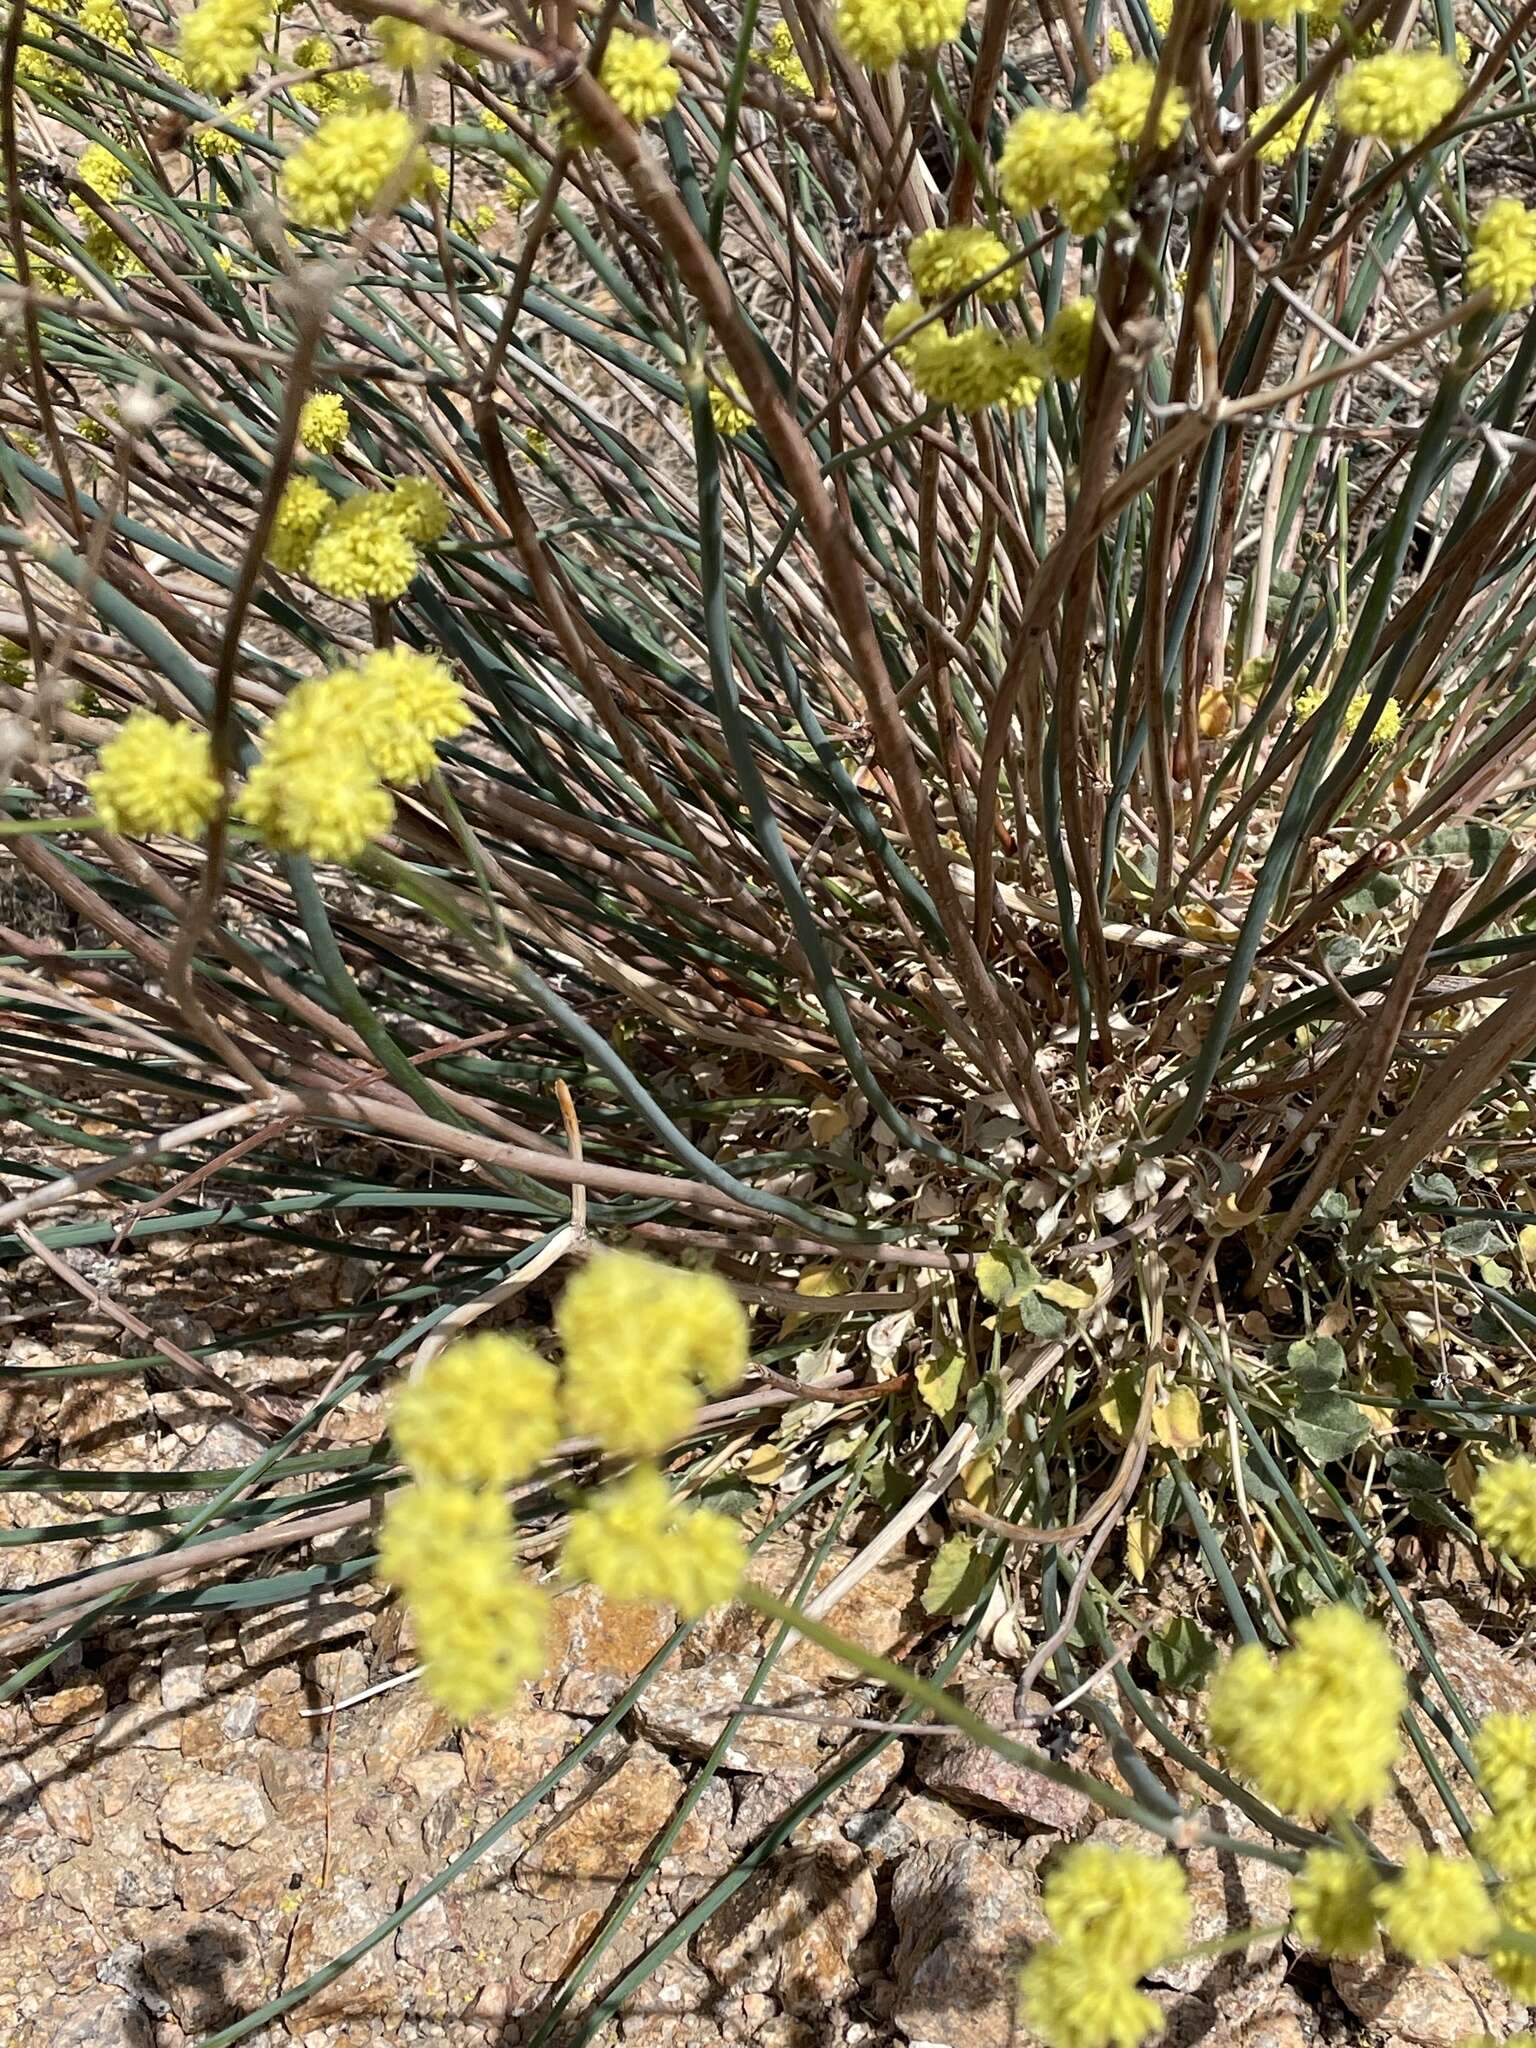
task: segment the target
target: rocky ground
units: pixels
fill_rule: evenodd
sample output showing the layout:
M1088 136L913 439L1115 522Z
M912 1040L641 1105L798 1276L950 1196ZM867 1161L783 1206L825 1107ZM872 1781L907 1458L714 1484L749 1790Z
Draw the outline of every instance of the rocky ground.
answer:
M7 1821L0 1849L0 2040L19 2048L180 2048L250 2010L360 1939L506 1811L604 1717L669 1634L664 1616L611 1604L585 1589L562 1602L560 1650L548 1682L512 1713L456 1736L412 1683L331 1713L399 1654L395 1614L366 1589L291 1612L117 1639L1 1712ZM625 2002L596 2038L651 2048L733 2041L778 2048L902 2042L1002 2048L1010 2041L1009 1960L1041 1934L1040 1869L1064 1842L1096 1831L1088 1804L959 1741L899 1741L864 1763ZM697 1630L624 1720L473 1866L345 1975L257 2038L266 2042L526 2044L539 2032L557 1991L663 1833L685 1812L643 1896L552 2040L576 2039L584 2008L770 1833L820 1773L876 1738L788 1719L749 1718L691 1805L702 1761L755 1669L760 1622L734 1609ZM1426 1971L1377 1962L1319 1969L1270 1940L1241 1958L1180 1967L1159 1987L1175 2048L1289 2048L1359 2034L1431 2048L1522 2024L1482 1968ZM1199 1938L1284 1918L1284 1874L1198 1852L1189 1859ZM1474 1705L1536 1708L1536 1676L1487 1643L1441 1602L1427 1606L1437 1651ZM833 1617L872 1648L902 1652L927 1625L915 1596L923 1561L901 1558L869 1576ZM1422 1767L1375 1829L1386 1847L1450 1834ZM828 1661L802 1644L777 1664L762 1697L770 1704L828 1684ZM1002 1674L976 1670L965 1685L976 1702L1001 1714L1012 1691ZM764 1559L768 1577L787 1584L801 1556L781 1543ZM1235 1834L1248 1824L1227 1811L1212 1818ZM1090 1744L1076 1760L1108 1773Z

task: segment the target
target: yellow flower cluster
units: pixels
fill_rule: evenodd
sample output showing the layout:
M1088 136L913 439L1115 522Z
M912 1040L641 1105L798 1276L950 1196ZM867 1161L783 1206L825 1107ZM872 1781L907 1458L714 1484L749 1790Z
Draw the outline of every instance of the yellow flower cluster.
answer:
M681 86L680 76L670 61L670 46L654 38L616 29L610 35L599 70L599 82L625 116L637 125L663 118L675 105Z
M1489 1962L1505 1988L1522 2004L1536 2004L1536 1954L1517 1947L1495 1945L1490 1949ZM1526 1935L1536 1935L1536 1876L1522 1875L1503 1884L1499 1894L1500 1917L1511 1929Z
M450 47L446 40L413 23L394 17L380 17L374 22L373 32L381 61L392 71L421 74L437 69Z
M351 420L345 403L338 394L321 392L311 396L301 408L298 425L298 437L302 446L314 452L324 454L332 451L344 442L351 428Z
M349 861L389 830L395 808L385 781L407 786L425 779L434 766L436 742L460 734L471 720L460 686L436 657L398 648L376 652L355 669L343 669L294 689L267 729L260 758L244 789L240 812L275 850L324 860Z
M1485 1467L1479 1476L1472 1502L1473 1519L1479 1536L1490 1546L1524 1567L1536 1566L1536 1458L1517 1456L1500 1459Z
M698 1410L701 1389L719 1393L740 1379L747 1360L748 1333L745 1315L729 1284L713 1273L671 1268L635 1253L611 1251L593 1258L569 1281L556 1311L555 1326L565 1350L565 1404L569 1427L615 1452L651 1455L688 1431Z
M1378 138L1399 149L1415 144L1432 131L1455 107L1463 90L1463 77L1453 60L1435 51L1392 52L1360 60L1339 82L1335 90L1335 106L1339 127L1349 135Z
M767 45L754 50L754 54L769 72L793 95L810 98L813 90L812 80L800 56L788 24L781 20L773 26Z
M1346 1604L1315 1611L1296 1626L1294 1647L1272 1661L1259 1644L1247 1644L1236 1652L1211 1684L1209 1708L1210 1733L1236 1770L1282 1811L1303 1818L1357 1813L1385 1795L1401 1747L1399 1717L1407 1696L1403 1676L1382 1629Z
M132 185L132 174L127 164L102 143L92 143L83 151L76 168L76 176L109 204L117 202Z
M81 29L110 47L123 52L132 49L129 18L117 0L82 0L76 18Z
M200 729L143 709L132 712L116 736L100 749L98 770L87 779L87 792L97 816L112 831L138 836L172 834L191 839L199 839L218 807L220 783L213 769L210 737Z
M1103 226L1116 204L1119 157L1113 135L1091 114L1032 107L1018 116L1008 131L998 163L999 190L1004 203L1017 215L1053 206L1072 233L1089 234Z
M344 233L358 216L372 212L388 189L398 201L422 189L430 170L411 116L396 107L333 112L289 154L281 172L280 191L292 218L302 226Z
M1468 292L1490 291L1495 309L1505 314L1527 307L1536 291L1536 215L1517 199L1508 197L1493 201L1478 223L1466 272Z
M230 131L238 130L253 134L256 128L256 117L248 106L230 101L219 108L222 125L201 124L195 132L194 141L199 154L206 158L231 157L239 154L244 146L241 135Z
M918 390L935 402L971 414L997 404L1013 409L1033 404L1042 389L1049 366L1043 349L1027 340L1004 335L992 327L976 326L951 334L935 323L921 332L911 345L911 373Z
M403 1592L422 1654L426 1689L450 1717L461 1723L508 1705L521 1681L539 1676L546 1659L549 1597L518 1568L512 1520L507 1503L500 1493L419 1477L386 1501L380 1540L380 1575Z
M1254 22L1279 24L1290 21L1299 10L1296 0L1235 0L1235 10L1243 19Z
M905 58L923 56L958 36L966 20L966 0L838 0L834 21L836 35L849 55L872 70L885 71Z
M736 1523L716 1511L679 1509L660 1470L643 1464L624 1477L609 1484L573 1515L561 1558L566 1576L591 1582L615 1599L656 1601L674 1606L684 1619L693 1619L733 1596L745 1569L745 1548Z
M985 301L1002 301L1013 296L1018 286L1014 270L995 276L988 276L1009 262L1011 252L1003 241L989 230L978 227L931 228L913 239L908 251L908 264L917 295L925 304L944 299L978 285L977 297Z
M998 162L999 189L1005 204L1017 215L1053 206L1073 233L1090 234L1104 225L1118 201L1125 167L1124 153L1138 147L1151 111L1157 70L1148 61L1133 60L1112 65L1091 86L1082 112L1045 107L1027 109L1011 125ZM1167 88L1152 132L1156 148L1167 149L1177 140L1190 113L1187 98L1178 87Z
M1260 145L1257 154L1260 161L1272 165L1285 165L1305 140L1310 147L1318 144L1332 127L1332 115L1324 103L1314 100L1301 104L1268 141ZM1272 109L1260 107L1249 118L1249 134L1257 134L1272 119Z
M180 20L177 51L191 86L221 100L236 91L260 60L262 39L271 25L272 10L268 0L200 0L200 4Z
M1374 749L1385 746L1397 738L1402 728L1401 705L1390 697L1381 709L1371 733L1370 744ZM1299 721L1311 718L1327 701L1329 688L1326 682L1318 682L1296 696L1294 710ZM1370 705L1370 692L1363 690L1354 694L1347 705L1341 726L1342 736L1352 735L1358 728Z
M397 1453L419 1478L496 1487L528 1477L553 1451L560 1438L557 1370L520 1339L497 1332L487 1332L451 1343L395 1395L389 1425Z
M1322 1849L1309 1852L1290 1886L1294 1929L1301 1943L1331 1958L1352 1958L1371 1952L1376 1938L1376 1873L1366 1856L1355 1850Z
M322 117L343 110L357 111L389 104L387 93L359 70L350 69L295 85L291 95L301 105ZM334 44L324 35L311 35L302 39L294 48L292 59L295 68L325 72L338 61Z
M1079 378L1087 368L1096 317L1096 303L1091 297L1081 297L1061 307L1049 326L1045 338L1045 352L1051 368L1060 377L1067 379Z
M269 558L283 573L304 573L330 595L355 601L390 602L403 595L420 568L419 549L440 543L452 520L443 492L427 478L400 478L388 490L360 493L337 503L311 478L296 476L283 491L269 547Z
M547 1596L518 1569L513 1522L503 1488L529 1475L556 1447L563 1422L582 1429L581 1407L599 1391L603 1362L617 1356L628 1379L627 1406L644 1414L653 1386L677 1377L714 1387L728 1383L745 1362L745 1318L726 1284L710 1275L682 1272L630 1254L608 1252L584 1267L565 1288L555 1320L566 1346L564 1377L519 1338L491 1332L451 1344L395 1396L390 1434L412 1480L386 1504L380 1541L379 1572L403 1592L422 1651L428 1690L456 1720L507 1705L518 1684L544 1667ZM575 1509L561 1559L565 1578L591 1581L616 1599L665 1601L690 1619L734 1595L745 1565L745 1547L734 1523L715 1512L680 1508L659 1469L643 1464ZM628 1449L633 1433L621 1424L602 1437L607 1447ZM604 1382L610 1394L620 1391L611 1372Z
M1089 88L1086 106L1118 142L1134 149L1145 131L1152 106L1157 75L1156 66L1142 59L1110 66ZM1159 107L1152 140L1159 150L1169 149L1179 136L1191 112L1186 95L1175 85L1168 85Z
M1027 2028L1049 2048L1131 2048L1163 2027L1158 2005L1135 1988L1138 1977L1182 1948L1189 1935L1190 1905L1184 1873L1175 1859L1090 1843L1068 1851L1046 1881L1041 1900L1055 1940L1038 1945L1017 1979L1021 2014Z
M753 425L753 415L743 402L743 394L733 382L728 385L716 383L711 384L708 394L708 401L713 422L717 432L726 438L734 439Z
M1426 1965L1485 1952L1498 1929L1498 1916L1476 1867L1471 1861L1416 1849L1406 1853L1399 1874L1376 1887L1375 1902L1386 1937L1409 1961Z

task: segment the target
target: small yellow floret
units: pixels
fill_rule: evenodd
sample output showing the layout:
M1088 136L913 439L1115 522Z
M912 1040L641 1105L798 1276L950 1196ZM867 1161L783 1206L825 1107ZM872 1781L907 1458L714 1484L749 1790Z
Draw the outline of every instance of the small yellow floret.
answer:
M1482 1541L1524 1567L1536 1566L1536 1459L1524 1455L1501 1459L1485 1467L1478 1478L1472 1503L1473 1522Z
M1317 99L1300 104L1280 127L1256 152L1260 161L1272 165L1285 165L1304 141L1311 147L1320 142L1332 126L1332 114ZM1249 135L1258 134L1272 120L1273 108L1260 107L1249 117Z
M210 736L199 728L141 709L132 713L114 738L100 749L98 770L87 780L88 797L101 820L110 830L143 837L167 833L198 840L217 809L221 785L213 770Z
M132 186L133 178L129 166L103 144L93 142L83 152L76 167L76 176L109 203L115 203Z
M449 47L445 39L415 24L396 17L381 17L374 22L373 31L380 58L386 67L395 71L421 74L436 69L442 61Z
M361 492L331 509L309 553L305 571L320 588L341 599L389 602L401 598L420 568L419 554L404 530L399 508L391 492Z
M344 671L332 679L333 686L343 694L348 725L378 775L387 782L410 786L425 780L436 766L436 742L457 737L472 721L462 689L447 667L434 656L399 647L373 653L354 671Z
M611 34L602 59L599 75L600 83L624 115L636 125L663 118L673 109L680 91L681 77L670 61L670 46L654 38L616 29Z
M1017 273L1013 268L980 283L1009 262L1010 250L995 234L980 227L930 228L913 240L907 253L912 280L920 298L927 303L944 299L979 284L979 298L989 301L1006 300L1017 290Z
M1094 81L1087 94L1088 109L1118 141L1132 148L1139 143L1148 123L1157 79L1157 67L1143 59L1113 66ZM1187 96L1177 85L1169 84L1162 97L1152 138L1155 147L1162 151L1172 146L1182 131L1190 112Z
M293 219L303 226L343 233L359 215L372 212L388 188L398 201L421 187L429 169L411 117L400 109L386 108L332 113L296 147L283 166L280 182L282 197Z
M450 1580L458 1573L470 1578L493 1577L511 1568L513 1525L509 1506L503 1494L441 1481L425 1481L406 1485L386 1497L380 1530L379 1573L389 1583L407 1590L432 1580Z
M1347 1958L1367 1954L1373 1948L1376 1936L1376 1874L1365 1857L1354 1851L1325 1849L1309 1852L1290 1887L1295 1931L1303 1944L1331 1958Z
M310 397L301 408L298 426L298 438L305 448L317 453L329 453L345 441L351 427L350 415L342 398L334 393L320 392Z
M423 1682L429 1695L455 1723L466 1724L483 1714L504 1710L512 1703L520 1685L541 1675L548 1659L550 1606L548 1595L524 1574L511 1570L499 1583L470 1598L462 1586L445 1584L406 1598L424 1662Z
M590 1581L615 1599L660 1601L675 1607L684 1619L693 1619L734 1596L744 1571L746 1555L740 1532L730 1518L706 1509L687 1511L678 1507L662 1474L653 1467L643 1466L601 1490L573 1515L562 1555L563 1570L571 1578Z
M1335 87L1335 108L1339 126L1346 134L1378 138L1399 149L1421 141L1454 109L1462 94L1463 80L1456 63L1435 51L1389 52L1359 61Z
M291 477L280 499L268 548L268 557L277 568L285 573L299 573L305 568L312 548L336 501L313 479L301 474Z
M1401 1953L1414 1963L1429 1964L1484 1952L1498 1929L1498 1917L1477 1868L1471 1861L1414 1849L1405 1854L1399 1876L1378 1885L1374 1903L1386 1936Z
M1523 1800L1496 1812L1478 1829L1474 1837L1476 1854L1485 1860L1504 1878L1536 1877L1536 1807Z
M1498 1808L1528 1803L1536 1807L1536 1713L1492 1712L1483 1719L1472 1745L1482 1787L1490 1801Z
M726 438L734 439L754 425L753 415L742 401L743 395L738 386L712 383L707 394L711 416L717 432Z
M894 303L886 314L882 327L882 338L886 344L898 344L901 338L913 325L924 318L925 310L921 300L914 296L908 296ZM915 361L916 342L894 347L893 352L897 361L910 369Z
M1357 1813L1386 1794L1401 1745L1400 1717L1407 1686L1382 1629L1345 1604L1321 1609L1297 1624L1294 1648L1272 1661L1258 1643L1240 1647L1211 1684L1209 1730L1236 1770L1282 1811L1304 1818Z
M1081 297L1060 308L1047 331L1045 339L1046 356L1051 368L1059 377L1070 379L1080 377L1087 368L1096 318L1096 302L1091 297Z
M395 1448L416 1477L498 1486L527 1477L554 1449L560 1438L557 1371L526 1343L495 1331L452 1342L396 1394L391 1410L390 1429Z
M788 91L797 96L810 97L813 90L812 80L800 56L788 24L781 20L774 25L767 45L754 50L754 54Z
M242 133L255 133L257 124L255 115L247 105L230 101L219 108L222 125L200 124L194 133L194 142L199 154L208 159L238 156L244 148Z
M181 20L178 35L178 53L190 84L199 91L221 99L233 94L255 67L261 55L261 41L270 26L273 13L267 0L204 0Z
M1064 1944L1079 1944L1114 1964L1130 1978L1137 1978L1186 1945L1192 1912L1186 1878L1176 1858L1090 1843L1068 1850L1047 1878L1041 1899L1048 1922Z
M1089 234L1102 227L1113 209L1118 157L1114 138L1100 120L1090 114L1031 107L1017 117L1009 129L998 163L999 192L1011 212L1022 215L1052 204L1072 233Z
M567 1285L556 1312L556 1328L565 1348L564 1396L569 1427L615 1451L650 1455L688 1430L698 1407L697 1386L720 1392L740 1378L748 1357L746 1317L728 1284L712 1273L680 1270L632 1253L609 1252L592 1259Z
M1536 1953L1510 1947L1493 1946L1488 1961L1501 1982L1519 2002L1528 2005L1536 2004ZM1536 1934L1536 1876L1515 1878L1501 1886L1498 1901L1501 1919L1513 1929L1523 1934Z
M77 16L80 28L110 47L127 52L132 46L128 16L117 0L82 0Z
M426 548L435 547L445 536L452 525L452 514L446 498L438 485L428 477L409 475L396 478L390 486L390 497L395 514L407 539L416 545Z
M849 55L872 70L885 70L905 57L922 56L960 35L966 19L966 0L839 0L834 20L836 35Z
M1090 1942L1047 1942L1037 1946L1018 1975L1019 2010L1026 2030L1049 2048L1138 2048L1141 2042L1163 2030L1164 2018L1154 2000L1137 1990L1133 1981Z
M997 403L1013 409L1034 403L1043 387L1048 366L1043 351L1033 343L1007 336L990 327L972 327L952 335L936 325L924 330L911 345L912 376L919 391L936 402L972 414Z
M1255 22L1279 24L1289 22L1299 10L1296 0L1234 0L1236 12L1244 19Z
M1536 291L1536 215L1516 198L1495 199L1478 223L1466 272L1468 292L1490 291L1495 308L1504 314L1527 307Z

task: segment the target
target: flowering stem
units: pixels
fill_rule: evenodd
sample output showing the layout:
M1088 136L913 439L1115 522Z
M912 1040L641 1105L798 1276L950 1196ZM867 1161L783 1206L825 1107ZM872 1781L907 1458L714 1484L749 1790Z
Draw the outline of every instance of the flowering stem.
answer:
M743 1585L740 1598L770 1619L789 1623L799 1634L881 1684L926 1707L929 1712L1007 1760L1085 1797L1104 1811L1131 1820L1183 1848L1199 1846L1255 1857L1293 1871L1300 1867L1300 1856L1265 1843L1237 1839L1197 1827L1186 1814L1157 1814L1107 1783L1047 1758L1039 1750L1009 1738L940 1686L844 1637L824 1623L756 1583Z

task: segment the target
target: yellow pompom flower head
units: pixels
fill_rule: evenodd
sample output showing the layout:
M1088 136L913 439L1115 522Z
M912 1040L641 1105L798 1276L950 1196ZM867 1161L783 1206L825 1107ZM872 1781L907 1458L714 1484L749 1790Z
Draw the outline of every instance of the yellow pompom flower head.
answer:
M739 1379L747 1362L748 1335L745 1315L731 1287L716 1274L670 1267L632 1252L605 1252L591 1259L569 1282L556 1309L555 1326L565 1350L564 1398L571 1431L594 1437L608 1450L645 1455L653 1454L687 1431L698 1409L701 1388L718 1394Z
M1308 1853L1290 1887L1295 1934L1303 1945L1331 1958L1348 1958L1369 1954L1376 1941L1378 1876L1367 1857L1354 1850L1321 1849Z
M223 100L235 92L259 63L262 40L272 22L272 9L267 0L204 0L180 20L178 36L178 54L190 84L198 91Z
M309 552L306 568L312 580L330 595L354 601L389 602L401 598L420 569L420 554L406 533L399 508L389 492L361 492L331 508Z
M1047 1876L1041 1900L1050 1926L1064 1943L1082 1943L1113 1962L1128 1976L1135 1979L1184 1946L1189 1934L1191 1908L1186 1877L1176 1858L1091 1843L1069 1850Z
M589 1581L617 1600L661 1602L675 1607L684 1619L693 1619L733 1597L745 1568L745 1547L736 1524L729 1517L707 1509L686 1510L674 1500L665 1478L655 1467L644 1465L602 1489L573 1514L561 1559L566 1577Z
M1082 376L1087 367L1096 319L1096 304L1092 298L1082 297L1069 303L1060 309L1048 328L1045 339L1046 355L1051 368L1060 378L1072 379Z
M425 548L434 547L445 537L452 523L451 509L440 487L430 478L419 476L404 476L394 480L390 487L390 499L395 516L407 538L415 545Z
M1034 403L1043 388L1048 367L1043 351L1034 343L1004 335L991 327L972 327L951 335L936 325L923 330L911 344L911 373L918 390L935 402L971 415L997 404L1013 410Z
M835 33L849 55L872 70L884 70L906 58L921 58L960 35L966 19L966 0L839 0L834 19Z
M1258 159L1267 165L1285 166L1301 145L1317 146L1332 128L1332 116L1326 105L1316 99L1301 104L1257 150ZM1249 134L1255 135L1263 131L1273 119L1274 108L1261 106L1249 118Z
M670 60L670 48L658 39L615 29L611 33L601 61L598 80L623 114L637 125L663 118L675 106L682 80Z
M374 22L373 33L381 60L390 70L420 74L437 70L451 46L442 38L415 24L396 17L381 17Z
M791 30L785 21L774 24L767 45L754 50L754 55L779 82L794 96L809 98L813 93L813 83L795 44Z
M976 296L985 301L1001 301L1012 297L1017 289L1016 271L1008 267L1011 252L995 233L979 227L931 228L915 238L908 251L909 268L918 297L927 304L949 298L973 286L980 286Z
M743 401L743 394L733 379L725 382L711 382L708 392L708 401L711 415L716 431L724 438L735 439L754 425L753 415Z
M1536 293L1536 215L1516 198L1500 198L1488 207L1477 226L1466 274L1468 293L1489 292L1495 310L1507 314L1527 307Z
M311 550L336 502L313 478L300 474L290 478L279 502L267 552L274 566L284 573L300 573L306 567Z
M350 862L391 828L395 806L351 728L346 713L323 682L302 685L293 692L267 728L259 759L242 792L240 813L275 851L326 861Z
M504 1485L529 1476L553 1451L560 1438L557 1371L520 1339L491 1331L450 1344L396 1393L391 1412L391 1435L398 1454L417 1476L491 1486Z
M1484 1468L1478 1479L1472 1502L1473 1521L1479 1535L1490 1547L1525 1567L1536 1566L1536 1460L1526 1455L1498 1460Z
M358 217L373 212L388 194L396 204L423 187L429 168L413 120L400 109L382 108L331 113L287 158L281 174L279 191L293 219L302 226L344 233Z
M1498 1916L1475 1864L1464 1858L1454 1858L1417 1849L1408 1852L1397 1876L1378 1885L1374 1902L1387 1938L1409 1960L1424 1966L1486 1951L1497 1930Z
M298 426L298 438L303 447L315 453L330 453L344 442L351 429L350 415L342 398L336 394L323 392L312 395L301 408Z
M373 653L356 670L340 671L326 685L337 693L337 713L381 780L408 787L426 780L436 766L436 742L457 737L472 721L462 688L437 657L399 647Z
M1393 52L1359 60L1335 87L1335 109L1340 128L1349 135L1377 138L1396 148L1409 147L1423 139L1450 114L1463 94L1462 74L1452 60L1434 51Z
M1242 1646L1216 1676L1209 1693L1210 1733L1235 1769L1283 1812L1304 1818L1357 1813L1386 1794L1401 1745L1399 1718L1406 1699L1406 1682L1382 1630L1348 1605L1320 1609L1296 1625L1295 1647L1272 1661L1258 1643Z
M1072 233L1089 234L1103 226L1116 206L1119 155L1113 134L1095 115L1044 108L1030 108L1016 118L1009 130L998 163L999 191L1010 211L1020 215L1052 206Z
M221 786L213 769L210 736L199 728L143 709L132 712L116 736L101 748L98 770L87 779L87 793L98 817L110 830L139 837L169 834L198 840L217 811Z
M1497 1712L1485 1716L1472 1745L1482 1787L1493 1805L1500 1808L1520 1804L1536 1805L1536 1714Z
M1040 1943L1020 1971L1017 1982L1019 2014L1029 2034L1050 2048L1132 2048L1163 2030L1163 2016L1155 2001L1135 1987L1135 1981L1089 1940Z
M1095 81L1087 93L1087 108L1120 143L1134 149L1142 139L1151 112L1158 72L1152 63L1138 60L1114 65ZM1176 142L1189 116L1189 103L1181 88L1170 83L1164 92L1158 110L1151 141L1158 150L1166 150Z

